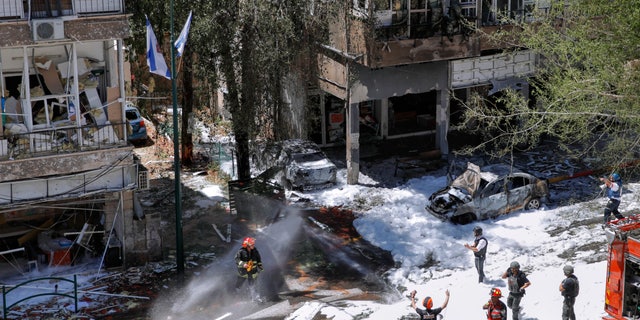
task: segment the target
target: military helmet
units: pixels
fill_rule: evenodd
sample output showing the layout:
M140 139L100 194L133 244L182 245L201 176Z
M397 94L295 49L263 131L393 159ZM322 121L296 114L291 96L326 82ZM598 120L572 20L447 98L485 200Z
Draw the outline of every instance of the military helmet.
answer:
M566 265L563 267L563 271L565 275L570 275L574 273L574 268L570 265Z

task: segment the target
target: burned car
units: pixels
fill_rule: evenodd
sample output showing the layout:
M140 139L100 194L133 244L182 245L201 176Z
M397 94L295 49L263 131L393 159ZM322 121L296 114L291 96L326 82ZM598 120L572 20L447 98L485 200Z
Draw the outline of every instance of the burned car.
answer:
M547 199L549 192L547 181L517 170L505 165L491 165L482 169L473 163L468 163L466 171L459 176L448 186L432 194L429 198L426 209L429 213L442 220L448 220L454 223L466 224L476 220L482 220L492 218L515 211L523 209L532 210L538 209L543 201Z
M263 171L269 169L276 173L273 178L277 181L286 189L293 190L293 189L305 191L329 187L335 185L337 169L334 163L329 160L321 150L318 145L310 141L298 139L288 140L258 144L252 155L252 160L257 169ZM273 170L274 167L279 170Z

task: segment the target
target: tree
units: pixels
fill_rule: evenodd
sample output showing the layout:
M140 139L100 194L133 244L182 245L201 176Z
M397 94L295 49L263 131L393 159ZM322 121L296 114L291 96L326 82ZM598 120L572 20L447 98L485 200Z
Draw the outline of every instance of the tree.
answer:
M127 42L135 53L141 54L147 50L145 41L146 33L146 23L145 14L149 17L159 41L164 49L164 56L167 60L167 64L171 69L171 58L170 49L171 43L167 43L170 38L158 36L170 31L170 16L165 14L171 10L169 2L145 1L133 1L129 3L129 9L133 14L131 21L131 27L134 36ZM193 146L192 135L187 129L189 125L189 118L193 111L194 99L191 49L187 46L182 58L183 62L180 67L176 66L176 81L180 81L179 99L182 110L181 126L180 139L180 164L189 165L193 163ZM174 40L177 38L188 15L190 2L175 0L174 5ZM166 93L171 93L171 83L158 77L158 82L162 83ZM147 78L151 76L147 71ZM140 80L146 78L135 77Z
M500 97L488 99L476 94L466 101L465 121L463 125L474 128L479 133L492 132L481 145L466 151L482 148L500 156L513 152L518 147L533 145L542 139L557 141L558 148L570 155L582 158L593 157L598 160L596 164L619 166L637 157L640 127L638 90L640 82L640 8L635 0L552 0L550 10L545 14L535 14L533 23L508 22L515 24L515 29L496 34L494 40L509 41L514 47L530 49L539 54L540 60L536 76L529 81L535 99L531 102L513 90L506 90Z
M317 46L326 37L329 21L326 12L334 5L330 2L289 0L281 1L221 0L217 1L202 1L197 4L202 19L197 25L198 32L194 33L191 40L198 44L193 48L197 52L199 73L209 73L209 82L213 87L222 81L226 89L225 103L232 116L232 125L236 143L239 179L250 179L250 142L260 136L268 138L281 138L286 135L286 130L279 130L284 126L280 116L284 107L282 96L283 83L289 74L302 74L304 79L311 79L315 73Z

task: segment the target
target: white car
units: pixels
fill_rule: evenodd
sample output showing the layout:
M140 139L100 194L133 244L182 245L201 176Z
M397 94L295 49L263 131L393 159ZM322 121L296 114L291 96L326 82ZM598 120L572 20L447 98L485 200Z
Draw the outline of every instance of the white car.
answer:
M275 172L274 177L285 189L291 190L296 189L305 191L329 187L335 185L337 169L333 162L331 162L316 144L307 140L293 139L262 144L255 148L252 155L252 160L256 168L263 171L269 169Z
M534 210L540 208L542 201L548 197L549 193L547 181L536 177L505 165L491 165L482 169L473 163L468 163L466 171L455 179L450 185L432 194L429 199L425 209L434 216L442 220L448 220L454 223L465 224L478 220L483 220L497 217L504 214L523 209Z

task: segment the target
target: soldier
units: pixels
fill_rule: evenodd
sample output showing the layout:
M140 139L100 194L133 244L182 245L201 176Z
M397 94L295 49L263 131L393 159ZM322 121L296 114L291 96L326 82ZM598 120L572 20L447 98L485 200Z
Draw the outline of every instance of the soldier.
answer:
M504 279L508 279L508 283L509 295L507 299L507 306L512 309L513 320L519 320L520 307L520 303L522 298L525 294L525 288L529 287L531 284L524 272L520 271L520 265L517 261L513 261L508 269L503 273L502 278Z
M576 320L574 309L575 299L579 292L579 282L577 278L574 274L574 268L570 265L565 265L563 268L564 275L567 277L560 283L559 290L564 298L563 304L562 315L562 320Z

